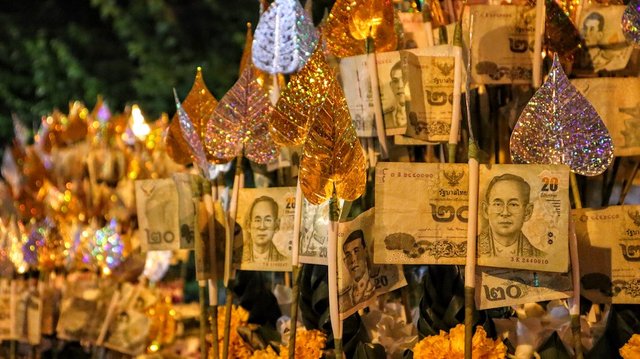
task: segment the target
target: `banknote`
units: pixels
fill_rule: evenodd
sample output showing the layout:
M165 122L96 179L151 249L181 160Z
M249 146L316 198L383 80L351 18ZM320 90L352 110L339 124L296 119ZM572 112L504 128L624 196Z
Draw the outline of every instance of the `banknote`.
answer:
M633 51L633 45L626 41L620 25L620 20L626 7L625 5L594 5L590 6L586 6L582 9L580 19L578 23L579 30L587 50L585 54L586 59L580 59L576 62L579 67L586 67L596 72L603 70L612 71L622 70L626 67Z
M442 53L450 56L425 56L407 53L409 87L412 95L411 104L411 109L406 135L425 141L438 142L445 142L449 140L453 107L454 75L455 60L452 46L444 46Z
M602 78L578 79L572 80L572 84L589 100L606 125L614 144L614 156L635 156L640 155L640 100L640 78L622 78L604 77Z
M423 163L401 163L381 162L376 166L375 205L377 215L374 228L374 263L413 264L464 264L466 256L466 239L468 216L468 172L466 164Z
M178 212L180 240L180 249L186 249L190 250L194 249L195 234L196 228L196 207L193 198L198 196L198 176L187 173L174 173L172 176L178 195Z
M179 232L180 233L178 194L174 181L170 179L161 179L139 180L135 182L136 190L136 200L138 220L141 248L143 252L154 250L172 250L180 248Z
M242 229L241 233L236 234L233 249L234 256L233 261L236 268L243 270L276 271L291 271L291 253L293 230L293 220L295 208L295 187L276 187L272 188L244 188L239 191L237 216L236 221Z
M340 70L339 79L342 86L355 129L358 137L376 137L375 124L375 106L374 101L380 101L374 94L372 84L372 73L370 69L369 61L371 61L370 56L365 54L344 58L340 60Z
M411 110L411 97L407 77L407 64L401 56L401 52L397 51L385 52L376 54L376 60L380 98L382 104L383 120L385 128L385 132L387 136L405 134L408 121L408 117Z
M135 289L133 296L127 297L123 296L122 301L117 305L115 313L112 317L107 329L104 346L110 349L133 356L142 354L146 348L147 342L147 336L149 332L151 322L145 313L145 309L151 305L144 296L139 289Z
M406 282L401 265L375 264L371 261L373 248L374 209L370 209L351 221L339 223L337 243L338 277L338 295L340 318L344 319L359 310L372 304L377 296L405 286Z
M432 145L439 144L435 142L430 142L421 140L404 135L394 135L394 144L400 146L413 146Z
M213 279L224 274L221 267L224 262L224 246L226 234L225 214L220 201L213 201L210 195L209 182L201 178L202 192L206 194L201 198L193 198L197 204L196 209L196 214L198 225L195 237L195 246L196 276L197 280ZM210 210L214 210L212 214L208 214ZM211 221L214 226L209 226ZM209 205L205 201L210 201Z
M481 165L479 175L478 230L477 248L478 264L484 266L560 272L567 272L569 263L568 246L568 230L570 205L568 196L569 180L569 167L565 165Z
M398 45L400 49L424 48L428 46L427 34L425 30L422 13L416 12L398 12L397 14L402 26L404 37L404 42Z
M0 341L16 339L16 333L14 332L15 324L14 325L15 319L15 285L14 281L7 279L0 279Z
M571 212L574 219L579 253L581 284L581 294L592 301L598 303L631 304L640 304L640 280L638 276L640 269L640 205L627 205L625 206L613 206L601 209L576 209Z
M328 201L320 205L313 205L303 198L303 204L302 221L299 246L299 259L300 263L316 264L321 265L327 265L327 252L328 236L329 214L329 208Z
M478 267L476 273L476 281L475 298L477 308L481 310L527 303L568 298L572 295L571 278L570 273L560 273L536 272L524 270L502 269L482 267Z
M471 5L464 13L462 22L464 34L469 34L470 17L473 18L472 28L473 37L471 45L471 74L473 83L480 84L530 84L532 79L532 68L535 25L535 8L519 5ZM464 44L469 44L468 36Z

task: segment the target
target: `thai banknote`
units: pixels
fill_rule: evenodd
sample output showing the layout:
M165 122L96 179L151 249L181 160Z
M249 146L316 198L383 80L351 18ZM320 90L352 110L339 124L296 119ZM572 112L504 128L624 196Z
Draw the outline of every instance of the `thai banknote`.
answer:
M16 339L15 326L15 304L16 306L15 297L15 282L8 279L0 279L0 340L12 340Z
M636 77L632 78L616 78L608 77L606 78L576 79L572 80L573 85L588 99L604 122L610 134L614 144L614 155L619 156L633 156L640 155L640 99L640 79Z
M564 165L481 165L479 175L478 224L477 251L478 265L485 266L559 272L567 272L569 264L568 245L568 230L570 205L568 193L569 183L569 167Z
M640 269L640 206L634 205L614 206L601 209L576 209L572 211L578 243L581 283L581 293L590 300L597 303L632 304L640 304L640 280L638 276Z
M295 208L295 187L274 187L272 188L244 188L239 191L238 206L236 221L241 228L241 232L236 234L233 247L233 262L236 268L243 270L281 271L291 271L291 256L293 229L293 220Z
M196 229L196 205L193 200L198 194L198 176L187 173L174 173L172 177L175 184L178 195L178 210L180 241L180 249L194 249L194 245Z
M373 88L372 76L376 73L371 71L371 67L376 65L372 57L366 54L343 58L340 61L340 73L339 77L356 132L359 137L376 137L375 124L375 109L376 105L375 101L379 101L378 96L374 93Z
M329 203L328 201L320 205L313 205L303 198L303 206L301 230L299 242L299 259L300 263L316 264L321 265L327 265L327 252L329 220Z
M370 209L351 221L339 223L337 243L338 277L338 295L340 317L344 319L357 311L374 303L377 296L402 287L407 284L404 275L401 265L373 264L372 258L373 244L374 209Z
M572 292L570 273L560 273L536 272L523 270L501 269L482 267L478 267L476 273L476 280L475 297L477 309L486 309L535 302L568 298Z
M464 35L472 32L471 55L471 71L472 81L477 84L531 84L535 25L535 8L521 5L471 5L464 12L462 22ZM468 34L465 43L469 44ZM471 22L472 29L468 29ZM473 22L469 21L472 16Z
M143 252L154 250L171 250L180 248L180 237L179 206L178 193L174 181L170 179L163 179L139 180L135 182L136 190L136 201L141 248Z
M381 162L376 166L375 205L377 216L374 229L374 263L414 264L464 264L466 255L466 239L468 216L468 172L466 164L421 163L401 163Z

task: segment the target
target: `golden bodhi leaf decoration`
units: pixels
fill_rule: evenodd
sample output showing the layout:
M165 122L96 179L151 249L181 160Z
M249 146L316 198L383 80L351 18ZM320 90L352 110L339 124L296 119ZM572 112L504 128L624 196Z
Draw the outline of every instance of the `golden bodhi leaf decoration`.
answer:
M187 96L182 103L182 107L190 118L197 133L201 139L205 138L206 125L218 103L216 99L207 88L202 76L202 70L198 66L193 86ZM167 136L165 140L168 154L175 162L182 164L187 164L192 162L192 158L190 148L184 137L181 127L178 113L176 112L169 126ZM207 161L214 163L220 163L220 159L218 159L211 154L207 153Z
M300 169L300 186L307 200L314 204L320 204L331 197L335 186L336 195L346 200L355 200L364 192L366 183L366 163L362 148L356 134L347 105L343 91L334 75L330 74L331 79L323 94L324 100L313 119L307 136L303 146L303 151Z
M296 146L304 143L312 118L325 98L326 89L328 88L332 74L329 66L325 59L321 44L318 44L314 52L306 64L299 72L291 76L290 81L282 92L270 120L271 135L274 141L281 146Z
M269 133L268 121L273 109L267 94L256 80L258 72L250 62L239 79L221 100L208 124L205 145L210 153L216 157L228 161L243 154L250 160L257 163L265 164L276 158L278 154L278 150Z
M332 9L325 27L325 32L329 49L333 54L341 58L363 54L366 52L366 40L369 35L373 38L376 52L392 51L397 49L397 39L394 27L394 9L392 0L337 0Z

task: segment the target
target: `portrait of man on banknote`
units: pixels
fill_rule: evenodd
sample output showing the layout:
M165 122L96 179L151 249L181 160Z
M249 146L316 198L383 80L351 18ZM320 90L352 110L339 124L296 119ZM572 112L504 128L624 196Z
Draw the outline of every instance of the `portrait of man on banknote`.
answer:
M605 70L613 71L623 69L627 64L630 54L630 46L624 39L620 29L619 20L624 7L620 7L618 11L612 8L600 11L590 11L583 19L581 29L581 35L585 42L591 62L593 66L594 72Z
M530 219L533 213L534 207L530 200L531 187L522 177L507 173L492 178L487 186L481 206L482 210L482 215L488 222L489 226L478 235L478 256L483 257L545 257L546 253L533 246L522 230L524 223Z
M391 67L389 74L389 86L395 99L395 106L385 108L383 116L386 128L394 128L406 126L409 113L409 102L407 98L405 90L407 83L406 75L402 65L402 60L400 60Z
M245 226L249 235L244 238L242 263L261 262L282 262L287 260L286 256L279 252L273 242L274 236L279 229L279 217L278 219L279 208L277 203L272 197L266 196L262 196L255 199L249 209Z
M341 310L352 307L369 299L375 295L376 286L371 277L370 272L370 262L363 231L359 229L352 232L345 240L342 247L344 264L348 271L352 282L339 293L339 299Z

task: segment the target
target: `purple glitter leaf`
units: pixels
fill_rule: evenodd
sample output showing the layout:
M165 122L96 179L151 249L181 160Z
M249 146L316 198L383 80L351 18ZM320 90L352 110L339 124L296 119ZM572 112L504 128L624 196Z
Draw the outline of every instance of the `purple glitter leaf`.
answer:
M510 139L511 158L514 163L553 164L566 164L576 173L587 176L594 176L604 172L613 160L613 144L609 133L602 120L587 99L570 83L563 70L556 55L547 79L529 102L520 115Z
M622 19L622 30L624 34L626 39L637 46L640 46L640 3L636 0L631 0L628 4L623 14Z

